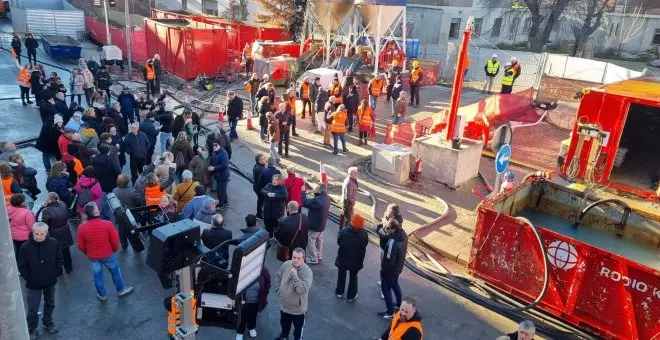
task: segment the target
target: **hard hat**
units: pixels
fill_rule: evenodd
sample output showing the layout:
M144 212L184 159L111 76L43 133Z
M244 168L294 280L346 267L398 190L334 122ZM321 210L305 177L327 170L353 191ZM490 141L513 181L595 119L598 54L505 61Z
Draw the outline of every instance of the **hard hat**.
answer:
M515 178L515 174L513 172L509 171L504 174L505 181L513 181Z
M498 57L496 53L495 52L492 56L492 58L497 58Z
M516 62L517 60L518 59L514 56L513 57L512 56L510 60L512 61L510 62Z
M418 67L419 65L419 61L415 60L414 62L413 60L412 66L414 67Z
M396 58L395 60L392 61L392 65L394 66L398 66L399 62Z

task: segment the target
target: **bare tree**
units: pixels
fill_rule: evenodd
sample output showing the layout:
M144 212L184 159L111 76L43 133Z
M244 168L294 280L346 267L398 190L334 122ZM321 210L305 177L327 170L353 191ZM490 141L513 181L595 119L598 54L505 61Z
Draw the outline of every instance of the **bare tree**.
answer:
M222 13L220 16L227 19L238 20L244 21L247 20L248 13L247 8L247 0L230 0L228 5L226 9Z
M570 8L569 13L572 18L572 31L575 38L575 49L573 55L576 57L583 57L587 41L589 36L602 26L605 12L612 9L612 4L611 0L584 0L582 1L576 1L572 3Z
M290 29L291 23L294 19L293 19L295 8L295 4L294 0L257 0L257 2L263 11L259 13L254 13L254 14L259 22L273 24L283 28Z
M617 43L617 56L620 55L624 47L641 35L645 33L645 28L646 14L643 10L641 4L630 9L628 7L628 0L624 0L622 7L622 14L619 16L620 20L615 24L614 37Z

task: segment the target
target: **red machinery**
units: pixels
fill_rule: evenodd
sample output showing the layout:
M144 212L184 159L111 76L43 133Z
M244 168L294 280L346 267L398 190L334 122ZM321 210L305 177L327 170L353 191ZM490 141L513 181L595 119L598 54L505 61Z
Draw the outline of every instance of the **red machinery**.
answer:
M491 200L484 201L478 208L478 217L473 239L469 268L472 274L494 287L528 303L534 301L544 291L545 275L544 265L548 266L547 288L536 307L565 321L607 339L632 339L660 340L660 258L658 254L660 242L660 218L631 208L618 199L602 200L589 204L584 199L584 194L542 179L528 179L519 186ZM542 250L533 229L520 216L534 224L542 240Z
M644 77L605 85L600 88L584 90L577 116L578 120L573 130L564 163L561 169L562 173L571 178L597 183L616 189L632 193L654 200L658 198L656 191L657 178L660 167L660 115L660 78L652 78Z
M160 54L163 67L185 80L196 79L201 73L210 76L215 76L220 72L226 71L231 67L228 58L228 47L227 28L218 26L184 19L145 19L146 45L149 55Z

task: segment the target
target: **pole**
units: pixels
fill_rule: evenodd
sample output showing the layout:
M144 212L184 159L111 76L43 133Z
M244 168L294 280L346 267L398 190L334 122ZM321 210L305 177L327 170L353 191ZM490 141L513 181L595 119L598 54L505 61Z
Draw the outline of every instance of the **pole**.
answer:
M125 10L126 32L127 54L128 72L128 76L129 80L132 79L132 66L131 45L131 35L132 31L130 27L131 27L131 23L129 9L129 0L125 0Z
M376 33L375 50L374 57L375 61L374 62L374 75L378 75L379 65L379 58L381 42L380 32L381 26L381 22L380 5L377 5L376 11L377 20Z
M103 0L104 15L105 19L106 37L106 45L110 45L112 44L111 39L109 27L108 13L107 6L107 0Z
M407 47L406 43L407 33L407 13L405 5L403 8L402 29L402 33L403 37L402 38L403 43L402 50L403 48L405 58L402 67L402 71L406 71L407 67L406 65L409 58L409 56L405 56L406 54Z
M17 266L9 225L6 208L4 204L4 193L0 190L0 218L0 274L0 303L3 307L3 311L0 315L0 338L5 339L29 339L28 331Z
M469 46L469 42L473 27L474 17L470 16L467 22L466 28L463 34L463 38L460 46L456 66L456 70L453 84L452 93L447 126L446 139L451 141L454 137L455 131L455 125L458 108L460 103L460 99L465 72L464 71L466 58L468 53Z

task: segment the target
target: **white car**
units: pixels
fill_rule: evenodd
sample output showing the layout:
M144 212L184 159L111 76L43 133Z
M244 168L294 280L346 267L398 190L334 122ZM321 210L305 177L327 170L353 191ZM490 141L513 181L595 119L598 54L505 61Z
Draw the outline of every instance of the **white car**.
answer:
M315 78L319 77L323 89L327 90L335 74L337 74L339 80L341 84L344 80L344 76L342 71L328 68L317 68L305 72L297 79L296 84L295 91L297 92L305 78L309 78L311 83L313 83Z

